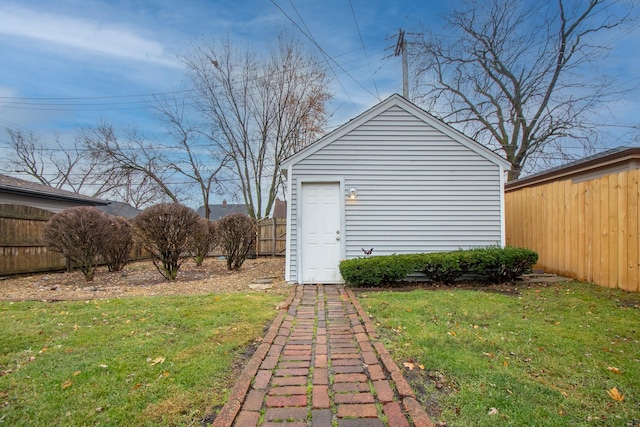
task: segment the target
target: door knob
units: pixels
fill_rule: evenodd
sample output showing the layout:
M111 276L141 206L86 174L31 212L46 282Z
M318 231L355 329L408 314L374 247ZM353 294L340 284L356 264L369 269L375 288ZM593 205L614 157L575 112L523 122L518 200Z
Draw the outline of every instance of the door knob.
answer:
M336 241L340 241L340 237L336 237Z

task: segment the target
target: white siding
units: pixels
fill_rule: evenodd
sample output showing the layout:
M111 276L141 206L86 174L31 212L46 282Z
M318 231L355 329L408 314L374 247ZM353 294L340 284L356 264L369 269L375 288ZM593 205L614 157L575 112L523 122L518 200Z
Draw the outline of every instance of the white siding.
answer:
M289 179L290 199L290 246L289 279L297 282L297 189L299 180L325 178L329 181L343 180L346 191L351 187L357 188L357 199L345 201L345 254L347 258L363 256L362 248L374 248L373 255L441 251L472 247L500 244L502 235L500 202L502 189L500 171L500 166L441 132L398 106L394 106L292 165Z

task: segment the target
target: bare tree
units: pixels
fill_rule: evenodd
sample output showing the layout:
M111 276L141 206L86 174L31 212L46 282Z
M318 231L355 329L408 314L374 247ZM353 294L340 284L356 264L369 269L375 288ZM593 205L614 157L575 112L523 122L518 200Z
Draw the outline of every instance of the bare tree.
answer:
M183 58L190 71L190 76L199 95L198 104L201 110L211 122L211 142L230 157L230 167L251 217L259 219L270 213L279 188L280 164L283 159L304 147L321 135L325 120L325 104L329 98L327 77L314 58L303 55L299 41L285 34L279 37L278 46L266 58L248 49L243 50L228 42L201 47Z
M151 190L151 195L161 194L175 203L179 203L179 196L174 188L168 183L175 172L167 167L168 161L164 153L163 147L151 143L138 133L136 129L129 129L124 138L119 138L112 124L102 121L94 127L81 130L84 147L89 151L91 156L99 160L109 172L126 183L126 177L136 177ZM118 191L125 192L128 187L118 187Z
M207 127L192 122L185 108L185 102L175 99L162 99L156 98L155 109L157 117L167 128L167 133L175 147L176 155L167 160L167 166L185 177L198 187L204 207L204 218L209 219L210 215L210 207L209 203L211 194L215 190L220 193L223 187L220 178L221 173L229 159L228 154L220 149L218 145L211 145L202 143L202 137L207 133L202 131Z
M103 161L102 155L87 151L82 137L76 138L72 143L64 145L56 138L54 143L45 143L33 133L26 134L18 130L6 129L12 149L5 167L5 171L26 174L41 184L91 196L126 202L137 208L158 200L159 192L148 177L135 170L114 168Z
M605 76L595 77L593 72L582 74L606 53L606 45L598 44L598 38L602 33L619 27L629 19L629 10L620 1L602 0L577 1L573 0L539 1L507 0L465 0L447 20L448 26L441 36L427 34L416 44L412 56L416 80L415 99L424 103L428 109L448 123L457 124L479 141L503 155L513 165L508 179L518 178L527 163L545 159L549 155L571 157L571 146L578 144L588 151L593 145L597 130L589 118L589 113L620 93Z
M98 167L98 163L95 158L86 155L76 142L67 146L63 146L57 137L53 143L44 144L39 137L32 133L26 134L20 130L6 129L11 147L11 151L5 169L7 171L21 173L28 175L42 184L56 188L69 190L78 193L82 192L93 196L97 196L103 193L108 188L106 184L93 188L94 182L93 178Z

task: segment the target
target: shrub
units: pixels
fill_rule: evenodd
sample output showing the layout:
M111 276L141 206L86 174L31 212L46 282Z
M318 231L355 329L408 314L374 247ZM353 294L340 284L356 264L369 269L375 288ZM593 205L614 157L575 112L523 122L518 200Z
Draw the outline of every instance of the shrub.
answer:
M525 248L509 247L504 248L496 247L488 247L490 248L477 249L471 250L470 265L472 271L482 282L489 283L498 283L511 282L524 273L530 270L533 265L538 261L538 253Z
M427 278L438 284L448 285L452 283L466 272L469 267L469 259L467 251L454 251L452 252L442 252L425 254L422 258L422 263L417 270L422 272Z
M117 272L122 270L129 260L130 252L133 245L133 228L130 222L126 219L122 217L113 217L108 217L108 222L106 225L106 234L105 245L101 251L102 257L110 272Z
M226 258L227 266L228 270L238 270L242 265L254 247L256 236L256 221L245 215L238 213L229 215L218 221L217 233L218 235L218 242L223 254Z
M403 279L411 272L418 271L424 273L427 278L439 284L450 284L466 273L470 273L483 282L500 283L512 281L532 267L538 259L538 254L528 249L508 247L506 248L492 247L483 249L461 250L451 252L382 256L345 260L340 263L340 272L347 283L354 286L379 286L383 284L388 285Z
M136 232L142 244L153 257L153 263L161 274L168 280L175 280L182 264L190 257L194 247L195 236L197 235L200 218L196 212L189 208L177 203L162 203L147 208L137 216L134 223Z
M194 260L197 266L201 266L211 250L215 246L217 239L217 227L216 223L205 218L201 218L199 222L198 231L196 232L194 246Z
M45 226L44 235L45 240L49 246L58 251L81 270L86 281L93 280L97 261L107 241L107 226L110 220L106 214L94 207L73 207L58 213L51 217Z
M366 258L358 258L349 260L345 260L340 263L340 271L346 282L354 286L379 286L382 284L392 284L404 278L412 271L415 266L415 258L401 255L392 255L388 256L377 256Z

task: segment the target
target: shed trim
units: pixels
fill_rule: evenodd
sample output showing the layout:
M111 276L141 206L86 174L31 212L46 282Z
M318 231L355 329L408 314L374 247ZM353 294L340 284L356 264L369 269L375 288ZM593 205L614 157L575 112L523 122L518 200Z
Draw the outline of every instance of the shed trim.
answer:
M282 163L282 167L286 169L306 158L370 120L376 116L394 106L401 108L436 129L493 163L500 166L506 170L510 170L511 166L509 162L492 151L438 119L419 107L398 94L393 94L383 101L367 110L305 148L286 159Z

